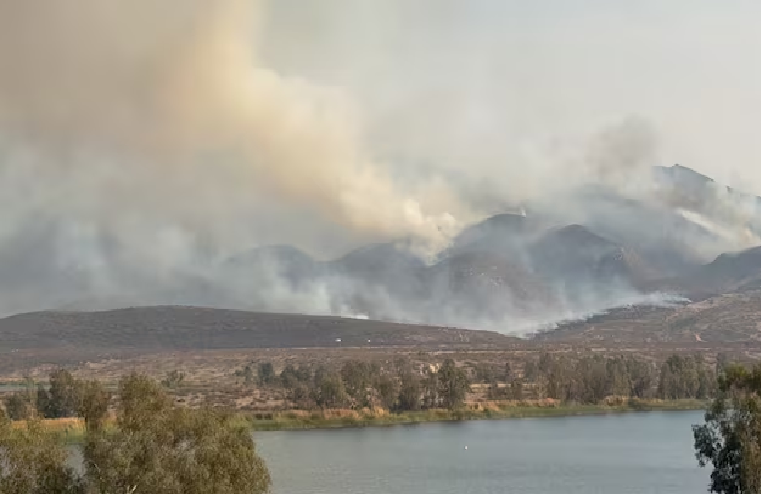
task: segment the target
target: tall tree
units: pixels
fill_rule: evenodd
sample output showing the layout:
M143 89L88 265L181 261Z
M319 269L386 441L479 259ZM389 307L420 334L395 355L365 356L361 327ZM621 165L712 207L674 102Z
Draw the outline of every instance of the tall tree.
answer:
M451 409L459 408L464 402L467 393L470 389L470 385L465 370L456 366L455 361L447 358L438 372L439 393L444 407Z
M693 426L696 456L701 466L712 465L710 491L722 494L756 494L761 492L761 396L761 364L750 371L743 367L737 366L725 367L725 371L718 381L718 395L705 415L705 423Z
M258 364L258 369L257 373L259 385L269 385L275 382L277 377L274 368L273 364L270 362L267 362Z
M398 409L405 411L410 411L419 410L421 405L421 392L422 394L420 379L419 377L410 371L406 371L401 376L401 382L398 400Z
M28 395L26 392L15 392L5 400L5 407L8 417L12 420L26 420L32 417L33 413L33 407Z
M250 431L228 414L210 409L194 410L175 407L160 385L149 378L133 375L124 379L120 385L120 403L116 428L107 432L102 430L88 431L84 452L86 476L93 491L99 493L127 492L135 494L262 494L269 490L270 476L261 458L257 455Z
M51 418L59 418L76 416L78 411L80 398L79 389L79 384L74 378L71 373L63 369L54 370L50 375L49 404L45 416Z
M341 375L346 391L351 398L355 408L363 408L370 405L368 390L371 382L371 366L363 361L352 360L345 363L341 369Z

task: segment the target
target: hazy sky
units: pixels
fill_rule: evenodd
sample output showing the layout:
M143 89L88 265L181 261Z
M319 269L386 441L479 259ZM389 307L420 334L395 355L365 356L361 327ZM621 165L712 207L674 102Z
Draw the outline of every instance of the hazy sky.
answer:
M279 0L272 5L272 16L279 21L271 25L268 46L274 63L287 71L349 88L360 101L379 139L374 144L405 148L456 167L482 167L484 175L497 174L514 178L540 168L556 172L557 162L547 163L548 154L583 145L588 136L631 115L647 120L658 133L660 163L682 163L737 186L761 193L761 151L756 134L761 112L761 34L756 23L761 16L761 3L742 0L719 2L704 0L540 0L532 2L513 0Z
M757 27L761 5L751 1L665 0L213 0L80 0L76 2L0 0L0 135L9 150L3 158L4 187L17 192L0 218L0 228L24 223L24 215L39 211L119 231L186 228L220 239L229 245L290 242L315 251L342 251L350 244L413 235L442 244L454 230L491 213L501 204L556 197L557 191L615 170L681 162L721 181L761 195L761 154L755 133L761 112L761 32Z

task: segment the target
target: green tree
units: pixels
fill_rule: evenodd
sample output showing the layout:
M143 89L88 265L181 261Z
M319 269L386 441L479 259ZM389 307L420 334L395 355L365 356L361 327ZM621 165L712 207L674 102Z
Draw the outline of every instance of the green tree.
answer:
M63 369L54 370L50 375L49 404L46 411L45 416L49 418L59 418L76 416L79 406L80 399L79 388L79 384L74 378L71 373Z
M606 363L607 385L606 395L623 396L629 397L632 396L632 375L627 360L621 357L607 359Z
M491 365L485 364L480 364L475 366L474 372L475 378L475 382L479 383L490 384L496 381L496 374L493 369Z
M341 369L341 376L348 396L352 399L355 408L363 408L369 406L369 398L368 389L371 383L371 376L372 370L370 365L364 362L353 360L345 363Z
M443 406L451 410L461 407L463 404L467 393L470 389L470 385L465 370L456 366L455 361L447 358L438 372L439 394L440 394Z
M246 365L243 370L239 370L235 372L236 377L243 377L246 385L251 385L254 381L254 373L252 368L250 365Z
M100 432L103 428L103 423L108 411L111 395L103 386L99 381L87 381L81 383L81 399L79 407L79 414L85 421L86 430L90 432Z
M6 413L11 420L26 420L32 417L33 413L33 408L27 392L15 392L5 400Z
M693 426L696 456L701 466L712 465L710 490L722 494L755 494L761 492L761 396L761 364L751 370L738 366L726 366L724 374L718 378L718 395L705 415L705 423Z
M338 373L323 370L315 374L315 384L313 396L315 402L321 409L342 408L348 404L348 396L345 389L343 381Z
M119 492L138 494L261 494L269 491L270 479L266 466L258 455L249 430L231 415L211 409L194 410L175 407L160 385L151 379L133 374L120 383L120 404L118 408L116 429L106 432L98 428L88 433L84 450L85 473L93 492L105 494Z
M374 386L378 393L378 396L381 406L387 410L391 410L395 407L399 393L399 386L396 380L388 375L384 374L376 377Z
M688 356L672 355L662 364L658 390L658 397L665 399L706 398L712 391L713 374L700 356Z
M538 366L533 360L529 360L525 365L524 372L524 379L529 382L536 382L539 377L539 371Z
M596 356L581 359L576 365L575 372L572 373L576 380L575 385L570 388L574 391L566 394L566 399L570 399L577 400L583 403L592 404L598 403L606 397L608 393L610 377L608 361L602 356Z
M260 386L266 385L270 385L275 383L277 377L274 368L273 364L270 362L265 362L258 365L257 375Z
M419 410L421 406L421 392L422 394L420 379L418 376L409 371L408 371L401 374L399 395L397 403L398 409L404 411L412 411Z
M185 378L185 374L175 369L167 373L165 380L162 381L162 384L166 387L170 389L175 389L181 386Z
M37 389L37 393L35 405L39 416L44 418L48 412L50 408L50 397L48 392L44 386L40 385Z
M504 366L503 375L504 380L505 382L509 382L513 377L513 375L511 365L509 362L506 362Z
M514 400L519 401L523 399L523 383L521 378L515 377L510 384L509 393L510 399Z
M631 385L631 395L638 398L652 398L656 379L654 374L656 370L653 364L629 356L626 362L628 372Z
M295 388L300 382L298 376L296 368L292 364L288 364L281 372L279 378L282 386L286 389L291 390Z
M23 428L13 428L8 419L0 416L0 493L7 494L83 494L86 488L81 478L67 464L68 455L58 435L47 432L38 421L32 420Z

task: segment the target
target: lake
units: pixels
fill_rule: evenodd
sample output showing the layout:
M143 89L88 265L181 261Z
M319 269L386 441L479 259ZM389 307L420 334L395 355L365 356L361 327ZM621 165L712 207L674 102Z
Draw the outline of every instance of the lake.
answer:
M494 494L501 493L538 494L615 494L658 493L693 494L706 492L710 470L699 468L693 454L691 424L702 422L702 412L650 412L590 417L552 418L432 424L386 428L256 433L258 449L269 465L273 478L273 494Z

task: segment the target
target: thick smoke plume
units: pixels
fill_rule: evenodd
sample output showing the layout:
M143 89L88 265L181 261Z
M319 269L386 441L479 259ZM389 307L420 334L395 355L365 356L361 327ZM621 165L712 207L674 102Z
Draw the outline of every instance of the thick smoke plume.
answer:
M657 0L644 0L636 15L622 2L556 2L551 10L523 2L415 0L0 0L0 314L61 306L83 308L164 303L193 304L372 317L524 332L562 320L660 296L640 293L653 272L674 277L726 251L757 245L761 240L756 196L735 194L682 169L653 173L653 165L698 158L701 171L758 156L758 146L719 138L730 127L720 117L733 111L735 127L748 130L746 93L757 90L754 78L722 75L745 65L726 55L755 50L756 25L733 22L758 16L694 10L695 18L683 19ZM603 267L614 273L602 281L570 272L552 272L547 263L575 249L589 262L585 241L601 244ZM476 247L457 249L473 223L503 212L519 212L495 237L486 235ZM590 230L559 239L559 253L534 258L541 238L573 223ZM729 36L706 36L723 26L752 35L736 46ZM355 247L395 240L406 249L377 246L340 258ZM721 84L748 85L711 93L718 73ZM439 254L425 263L405 250ZM705 40L714 51L692 44ZM701 100L700 119L691 112Z
M443 241L457 226L451 212L457 213L457 204L450 202L431 212L420 200L426 192L411 196L401 192L362 145L360 120L339 92L315 87L302 80L284 78L262 64L257 55L258 23L262 23L262 2L238 0L102 0L22 2L2 0L0 4L0 122L4 136L37 153L37 171L46 177L77 176L78 199L56 197L57 207L112 216L155 215L209 224L222 222L242 209L255 209L262 196L315 213L324 219L373 238L415 236L434 243Z

